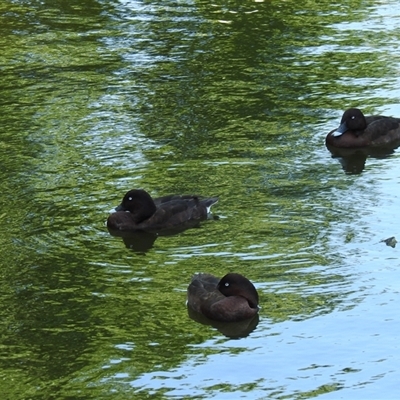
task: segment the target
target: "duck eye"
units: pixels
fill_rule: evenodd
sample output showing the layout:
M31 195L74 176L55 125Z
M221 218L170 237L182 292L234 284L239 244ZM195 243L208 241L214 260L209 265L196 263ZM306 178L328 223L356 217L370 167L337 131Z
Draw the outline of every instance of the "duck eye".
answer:
M224 285L225 287L229 287L230 285L227 281Z
M351 115L351 119L354 120L355 118L354 114L352 117Z
M131 201L132 201L132 197L129 197L128 200Z

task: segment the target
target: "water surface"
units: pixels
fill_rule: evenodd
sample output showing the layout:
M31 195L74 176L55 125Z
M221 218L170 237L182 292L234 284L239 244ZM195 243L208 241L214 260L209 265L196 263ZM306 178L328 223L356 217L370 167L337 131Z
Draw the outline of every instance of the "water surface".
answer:
M323 144L326 133L338 126L343 111L352 105L372 113L400 116L398 83L400 22L394 1L297 2L285 1L211 4L204 1L97 1L30 1L4 1L0 8L2 130L0 144L1 220L1 392L10 399L168 398L247 399L353 398L357 399L395 398L398 392L399 332L398 311L398 249L379 241L397 234L399 151L380 157L369 156L349 169L341 158L333 158ZM104 224L108 214L128 189L139 187L156 196L172 193L195 193L221 197L213 211L219 218L175 236L157 238L147 251L135 251L120 238L110 236ZM190 320L185 306L186 288L193 273L201 271L221 276L230 270L244 274L254 282L260 294L261 311L258 324L248 336L232 339L215 328Z

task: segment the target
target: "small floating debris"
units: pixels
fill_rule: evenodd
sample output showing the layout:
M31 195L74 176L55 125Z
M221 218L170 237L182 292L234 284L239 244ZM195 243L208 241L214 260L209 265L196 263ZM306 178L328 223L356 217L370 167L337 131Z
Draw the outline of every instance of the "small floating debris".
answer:
M380 241L380 242L384 242L387 246L389 246L393 248L395 248L397 241L395 237L394 236Z

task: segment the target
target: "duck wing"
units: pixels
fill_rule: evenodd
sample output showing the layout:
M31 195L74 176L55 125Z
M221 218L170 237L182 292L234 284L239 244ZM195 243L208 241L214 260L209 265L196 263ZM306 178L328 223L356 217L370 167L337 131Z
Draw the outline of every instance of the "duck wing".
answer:
M164 196L157 198L153 199L154 203L158 207L167 203L173 202L181 200L186 201L190 201L192 200L200 202L201 204L205 204L207 207L211 207L214 204L218 202L218 197L212 197L210 198L202 196L194 195L166 195L168 196Z
M398 130L400 127L400 119L395 118L391 117L377 116L371 116L366 118L367 120L367 127L364 132L364 135L370 136L371 140L374 141L378 139L382 138L390 132Z
M217 286L219 282L218 278L212 275L208 274L196 274L192 279L192 280L188 287L188 306L198 313L208 314L207 310L208 311L214 303L221 300L225 298L223 294L217 290Z
M149 231L149 230L153 231L168 230L180 225L184 225L190 221L199 221L207 218L207 207L195 199L186 200L182 199L175 200L166 201L158 206L156 212L149 218L137 225L137 229Z

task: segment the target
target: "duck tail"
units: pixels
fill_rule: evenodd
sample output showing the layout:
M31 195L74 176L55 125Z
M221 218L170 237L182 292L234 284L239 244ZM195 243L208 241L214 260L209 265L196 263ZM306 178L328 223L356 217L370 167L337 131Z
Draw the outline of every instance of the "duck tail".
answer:
M209 213L212 205L216 204L218 202L219 198L217 197L213 197L211 198L207 198L202 201L204 205L205 205L207 209L207 213Z

